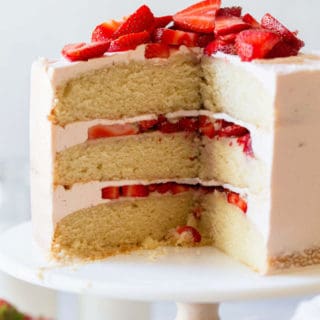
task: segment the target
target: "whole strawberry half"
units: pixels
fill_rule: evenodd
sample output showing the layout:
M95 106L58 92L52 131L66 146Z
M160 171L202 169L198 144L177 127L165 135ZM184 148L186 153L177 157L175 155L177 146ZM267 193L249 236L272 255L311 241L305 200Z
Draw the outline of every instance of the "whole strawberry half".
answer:
M240 32L236 38L236 44L237 52L240 57L242 61L250 61L254 59L262 59L267 57L269 53L274 47L278 43L281 41L281 37L279 35L272 31L261 29L251 29Z
M203 33L210 33L214 32L215 22L216 11L217 12L221 5L221 0L205 0L207 1L202 1L183 10L175 14L173 18L175 25L184 30Z
M61 52L64 57L71 61L84 61L102 56L105 52L107 52L110 46L110 42L109 41L107 42L98 42L88 43L90 44L83 43L69 44L63 47L62 52Z

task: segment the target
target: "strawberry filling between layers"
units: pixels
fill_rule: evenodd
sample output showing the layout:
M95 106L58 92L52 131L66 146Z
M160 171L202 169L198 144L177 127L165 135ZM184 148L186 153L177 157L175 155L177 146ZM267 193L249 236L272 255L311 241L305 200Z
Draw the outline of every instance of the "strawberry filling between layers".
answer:
M212 193L216 191L226 193L228 203L235 205L239 208L245 213L247 212L247 203L245 199L241 197L238 193L231 191L220 186L203 186L199 184L195 185L181 184L173 182L168 182L166 183L154 184L146 185L138 184L134 185L114 186L108 186L101 189L101 198L103 199L114 200L122 198L144 198L156 193L161 195L166 194L170 194L174 195L182 193L191 191L198 192L204 194ZM195 217L199 218L202 214L197 210L195 213Z
M250 157L254 156L252 148L251 137L248 129L228 121L221 119L213 120L206 116L202 115L198 117L182 117L178 119L167 119L164 115L160 115L157 119L145 120L133 123L105 125L100 124L92 126L88 130L88 140L93 140L97 139L114 137L135 135L157 131L166 134L181 132L191 132L199 134L201 136L205 136L210 139L233 138L237 138L237 143L243 147L243 152ZM231 142L229 146L233 146Z

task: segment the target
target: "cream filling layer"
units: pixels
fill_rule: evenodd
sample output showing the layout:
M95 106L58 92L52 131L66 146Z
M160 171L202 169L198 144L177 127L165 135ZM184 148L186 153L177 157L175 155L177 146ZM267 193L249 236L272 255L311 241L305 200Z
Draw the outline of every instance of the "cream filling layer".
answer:
M153 114L149 114L140 116L115 120L99 119L77 122L69 124L64 127L53 125L53 135L55 138L55 143L53 152L60 152L78 144L85 143L88 138L88 129L93 126L100 124L101 125L107 125L131 123L136 123L140 121L157 119L157 115ZM180 111L169 113L165 115L168 119L184 117L197 117L201 115L207 116L213 119L222 119L239 125L248 129L251 135L252 143L252 147L256 158L260 159L266 163L271 165L272 143L272 132L264 130L253 125L236 119L223 113L214 113L206 110L192 111L188 111L180 110Z

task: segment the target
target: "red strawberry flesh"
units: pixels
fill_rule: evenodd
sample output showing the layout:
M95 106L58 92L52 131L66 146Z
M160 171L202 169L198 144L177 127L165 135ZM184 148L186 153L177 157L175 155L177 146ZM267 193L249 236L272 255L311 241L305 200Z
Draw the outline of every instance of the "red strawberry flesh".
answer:
M198 230L191 226L180 226L176 228L176 232L181 235L181 234L188 233L191 235L194 243L198 243L201 242L201 235Z
M125 186L121 187L121 194L125 197L147 197L149 194L149 190L148 186L142 185L127 185L129 186Z
M173 19L176 25L184 30L186 30L203 33L211 33L214 31L215 23L215 16L217 11L221 5L221 0L205 0L207 1L202 1L183 10L174 15Z
M220 39L218 39L208 44L204 51L205 54L209 56L219 51L227 54L236 55L237 53L235 45L231 42L227 42Z
M218 131L218 136L221 137L240 137L249 133L249 131L245 128L235 124L233 124L229 126L223 128Z
M165 27L173 21L173 17L172 15L168 15L168 16L155 17L154 20L154 26L155 30L157 28L163 28Z
M261 23L262 27L268 30L272 31L276 33L282 37L284 41L291 45L294 49L300 50L304 45L303 41L296 37L297 36L286 27L278 20L270 14L268 13L262 17Z
M103 125L97 125L92 127L88 129L88 139L90 140L102 138L114 137L132 135L133 135L139 132L138 131L137 127L133 124L128 123L130 124L125 124Z
M153 26L154 22L154 18L153 14L148 6L144 5L141 6L141 7L136 10L133 14L129 16L125 22L121 25L119 27L114 33L113 35L113 39L116 39L124 35L126 35L134 33L139 33L148 30Z
M192 32L188 32L177 30L168 29L162 28L160 28L155 30L154 34L154 38L155 42L159 42L163 44L170 45L184 45L188 47L193 47L197 46L198 37L199 37L197 33Z
M252 148L252 144L251 135L249 134L247 134L243 136L238 138L237 141L238 144L243 146L243 151L246 155L250 157L254 157L254 153Z
M247 212L247 202L238 194L230 191L230 192L227 193L227 199L229 203L235 205L245 213Z
M101 193L102 199L118 199L120 196L120 187L114 186L110 186L112 187L106 187L101 190Z
M240 17L242 12L242 7L238 6L235 6L231 7L226 7L220 8L217 12L217 16L233 16Z
M281 42L281 37L277 34L271 31L260 29L252 29L248 30L245 30L239 33L236 39L236 43L237 51L238 55L240 56L242 61L250 61L254 59L261 59L266 58L269 53L277 43Z
M170 55L170 49L168 46L168 45L161 43L150 43L146 45L145 52L145 58L149 59L156 58L168 58Z
M251 25L252 28L261 28L261 27L260 23L250 14L249 13L245 14L242 18L243 21Z
M137 33L133 33L121 36L111 42L108 52L118 52L132 50L136 49L136 47L142 44L149 42L150 38L150 34L146 31L145 31Z
M90 44L83 43L69 44L65 46L62 50L62 55L66 58L71 61L84 61L102 56L105 52L107 52L110 46L110 42L96 42L92 43L88 43Z
M150 120L144 120L139 122L139 131L142 132L142 133L147 131L151 129L154 129L158 123L158 121L157 119L154 119Z
M111 20L107 22L105 22L97 26L94 30L91 37L91 41L93 42L110 41L115 31L123 22L115 21L116 20Z
M241 18L233 16L218 16L216 19L215 29L214 31L216 35L225 35L231 33L236 33L242 31L242 30L250 28L251 26L243 21Z

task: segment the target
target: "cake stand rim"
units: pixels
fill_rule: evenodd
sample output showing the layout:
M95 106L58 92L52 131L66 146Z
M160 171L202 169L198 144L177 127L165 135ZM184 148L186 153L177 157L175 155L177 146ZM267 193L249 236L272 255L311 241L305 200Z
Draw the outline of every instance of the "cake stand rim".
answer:
M180 261L171 261L166 259L176 258L174 254L164 255L164 263L159 265L155 262L145 260L144 256L125 256L126 261L121 262L106 261L72 267L57 268L46 264L44 257L32 244L31 227L31 222L25 222L9 229L0 236L0 270L15 278L40 286L56 290L82 294L90 294L103 296L107 298L141 301L153 301L157 300L170 301L176 301L188 303L213 303L227 301L250 300L320 293L320 267L308 268L295 272L291 272L280 275L266 276L260 276L232 259L214 250L212 254L216 262L223 262L227 268L223 270L218 266L212 265L213 271L209 268L204 269L207 273L208 278L201 277L200 283L197 279L197 275L189 274L191 269L203 271L197 264L197 254L194 260L189 260L196 265L191 267L182 277L175 271L171 272L170 268L184 268L189 266L179 265ZM130 273L130 268L133 268L132 276L139 277L129 283L125 283L128 277L119 278L120 274ZM111 274L104 273L93 279L89 278L95 273L105 269ZM246 280L232 285L227 281L229 277L236 279ZM205 249L204 256L200 253L199 258L207 259L208 254ZM112 271L118 277L115 282L112 276ZM212 285L203 282L212 279ZM107 275L110 277L104 282L102 278ZM226 279L220 279L225 273ZM146 279L142 278L145 271ZM191 289L189 285L195 285ZM184 275L188 274L188 278Z

